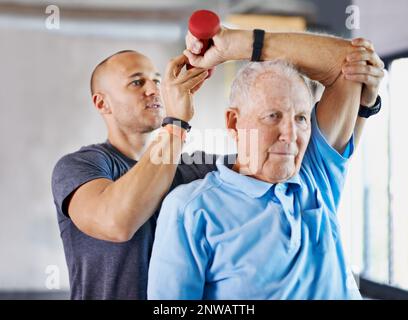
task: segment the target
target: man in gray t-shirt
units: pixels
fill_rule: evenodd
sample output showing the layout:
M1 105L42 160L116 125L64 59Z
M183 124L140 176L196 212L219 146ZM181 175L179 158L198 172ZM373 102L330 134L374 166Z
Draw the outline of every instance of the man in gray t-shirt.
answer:
M208 74L206 70L196 68L181 72L188 59L182 55L169 62L164 79L165 84L160 92L160 75L150 60L140 53L128 50L119 52L102 61L94 70L91 80L92 99L95 107L104 119L108 132L107 142L83 147L78 151L62 157L55 166L52 177L52 189L68 267L72 299L146 299L148 265L154 234L156 218L163 197L177 185L202 178L210 171L215 169L215 157L199 153L194 154L193 158L180 155L187 131L176 124L169 124L160 130L157 139L147 146L148 135L162 124L164 113L161 98L162 93L167 116L188 122L193 116L192 95L201 85Z
M79 230L68 216L67 205L70 194L83 184L96 179L107 179L115 182L138 162L120 153L108 140L104 143L91 145L63 157L57 164L54 170L52 184L55 204L70 277L71 299L146 299L147 279L148 267L159 208L135 233L130 240L122 243L100 240L87 235ZM216 157L199 152L195 152L192 156L183 153L182 161L178 166L170 190L181 184L202 178L209 172L216 169L215 165Z

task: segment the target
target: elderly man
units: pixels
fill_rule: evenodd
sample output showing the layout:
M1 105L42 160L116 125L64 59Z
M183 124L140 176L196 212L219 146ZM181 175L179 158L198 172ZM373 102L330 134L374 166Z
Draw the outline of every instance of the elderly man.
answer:
M363 123L358 118L360 103L373 106L382 74L382 63L365 40L359 39L354 42L362 46L348 51L329 79L319 79L326 87L320 102L313 108L312 97L305 78L291 64L275 59L279 57L286 58L316 80L317 70L325 66L328 53L321 44L327 39L304 35L304 40L310 40L301 50L305 57L315 55L320 58L320 63L312 59L293 62L290 44L286 53L273 46L274 35L267 33L261 59L271 61L250 63L239 72L232 86L230 104L226 112L226 123L237 144L238 155L232 170L220 163L217 171L208 174L205 178L177 188L164 200L158 221L149 270L148 299L360 299L360 294L344 256L336 213L346 173L348 160L354 151L354 129L359 136ZM193 54L199 52L200 46L196 39L187 39L189 61L197 66L210 67L229 58L238 59L248 53L248 34L244 32L233 33L225 28L214 40L214 46L203 58ZM223 52L234 52L235 56L224 56ZM339 40L339 53L344 49L343 43Z

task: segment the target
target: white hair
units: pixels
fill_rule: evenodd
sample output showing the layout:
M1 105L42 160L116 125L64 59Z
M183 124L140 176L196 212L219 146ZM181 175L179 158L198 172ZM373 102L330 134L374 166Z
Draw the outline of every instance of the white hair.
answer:
M230 94L230 107L240 108L250 101L250 90L259 75L270 72L279 76L284 76L288 78L300 78L305 83L312 101L313 95L313 85L314 85L310 79L300 72L291 64L282 60L272 60L274 61L255 62L251 62L247 64L239 70L232 84Z

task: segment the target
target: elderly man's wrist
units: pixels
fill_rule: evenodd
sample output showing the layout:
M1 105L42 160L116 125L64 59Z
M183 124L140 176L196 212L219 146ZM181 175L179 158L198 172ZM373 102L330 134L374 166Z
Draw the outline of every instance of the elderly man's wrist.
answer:
M378 94L373 105L369 107L369 106L360 105L359 111L358 114L359 117L368 118L373 115L377 114L381 109L382 101L381 103L381 98Z
M371 108L375 105L375 101L368 103L361 103L361 105L367 107L367 108Z
M228 41L229 43L227 51L227 60L250 60L252 54L253 34L253 30L229 30L230 33L228 37L229 37Z
M371 101L366 101L362 100L360 103L360 105L364 106L368 108L374 107L377 104L378 100L378 95L376 95L375 98L370 100Z

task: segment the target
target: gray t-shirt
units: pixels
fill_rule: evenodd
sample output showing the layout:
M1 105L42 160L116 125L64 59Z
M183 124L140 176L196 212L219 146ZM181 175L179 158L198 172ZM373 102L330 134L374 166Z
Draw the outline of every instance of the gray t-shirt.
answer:
M53 170L52 179L52 189L57 212L58 221L68 267L71 292L71 299L146 299L148 267L154 236L157 218L160 208L153 215L134 235L130 240L124 243L117 243L95 239L81 232L74 224L68 215L66 201L70 194L83 184L92 180L100 178L105 178L115 181L128 171L137 162L123 155L108 142L83 147L74 153L66 155L60 159ZM196 152L191 155L183 154L173 182L169 192L180 184L187 183L204 177L207 173L216 169L215 165L217 156L206 154L202 152Z

